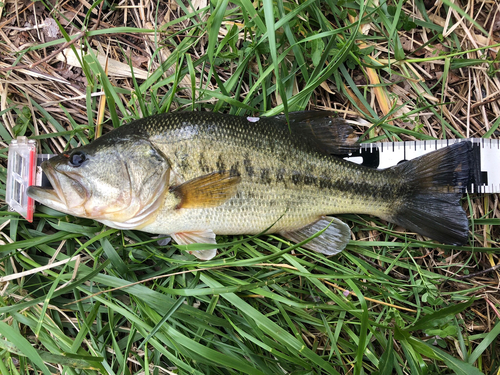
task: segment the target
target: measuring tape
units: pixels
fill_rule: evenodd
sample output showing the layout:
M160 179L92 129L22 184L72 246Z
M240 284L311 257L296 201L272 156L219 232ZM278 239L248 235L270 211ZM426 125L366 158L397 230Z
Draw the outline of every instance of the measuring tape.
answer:
M382 169L388 168L458 142L472 141L474 157L479 169L475 174L475 181L467 189L467 193L500 193L500 140L477 138L464 139L436 140L372 143L360 144L359 150L352 152L346 156L342 156L345 160L364 165L371 168ZM41 171L40 164L54 155L44 154L35 155L35 142L19 136L18 140L13 140L9 147L6 195L6 201L10 208L18 212L30 221L33 219L34 203L32 199L27 196L26 191L29 185L49 186L48 181Z
M467 188L467 193L500 193L500 140L496 139L470 138L468 139L432 140L416 141L394 142L369 143L360 145L360 149L344 157L343 159L377 169L383 169L394 166L404 161L413 159L441 148L446 147L459 142L467 141L471 141L473 145L473 152L475 160L481 171L476 171L476 180L471 186Z

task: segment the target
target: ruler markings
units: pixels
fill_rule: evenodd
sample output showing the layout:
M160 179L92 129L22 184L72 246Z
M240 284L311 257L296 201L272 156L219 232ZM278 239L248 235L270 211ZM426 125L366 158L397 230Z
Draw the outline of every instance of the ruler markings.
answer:
M394 166L401 162L412 159L453 144L464 141L471 141L475 148L474 152L477 159L480 172L479 184L472 184L469 192L480 193L500 193L500 139L469 138L465 139L428 140L420 141L391 142L371 143L361 144L360 151L344 158L344 159L374 168L383 169Z

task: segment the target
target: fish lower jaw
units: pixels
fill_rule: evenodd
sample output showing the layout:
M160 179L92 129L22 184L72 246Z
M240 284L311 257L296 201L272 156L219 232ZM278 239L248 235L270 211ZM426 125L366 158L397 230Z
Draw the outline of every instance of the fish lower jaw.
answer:
M108 226L116 229L127 230L140 230L148 232L147 226L154 222L156 215L154 211L152 212L145 212L141 214L130 217L124 218L120 220L118 215L115 214L113 218L106 217L102 218L93 218L96 220ZM152 232L150 233L165 234L171 234L169 233L162 233Z
M105 225L112 228L124 230L132 230L137 228L135 228L130 226L125 223L116 222L111 220L101 219L96 219L96 220Z
M55 210L68 214L73 215L77 215L79 214L68 207L66 203L59 195L57 191L52 188L44 188L36 186L29 186L27 192L28 196L40 203Z

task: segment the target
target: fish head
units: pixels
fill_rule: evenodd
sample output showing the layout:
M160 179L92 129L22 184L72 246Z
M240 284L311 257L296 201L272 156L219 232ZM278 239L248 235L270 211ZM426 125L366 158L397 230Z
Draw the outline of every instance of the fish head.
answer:
M150 216L160 203L162 197L168 190L169 164L163 156L148 140L135 137L127 137L118 139L100 139L90 144L61 154L42 163L41 167L53 187L47 188L32 186L28 189L28 195L43 204L56 210L76 216L114 223L129 223L130 229L138 227Z

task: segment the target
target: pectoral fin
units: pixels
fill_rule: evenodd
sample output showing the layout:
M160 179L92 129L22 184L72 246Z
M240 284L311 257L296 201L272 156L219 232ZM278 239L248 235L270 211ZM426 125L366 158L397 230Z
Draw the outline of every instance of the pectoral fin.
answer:
M338 219L330 217L322 217L321 219L296 231L280 232L281 235L291 241L298 243L304 241L323 229L327 228L323 233L301 246L303 247L327 255L334 255L340 253L348 243L350 238L350 227Z
M183 232L172 234L171 235L175 242L181 245L186 245L196 243L216 244L215 233L211 230L207 230L203 231L199 231ZM217 249L208 249L206 250L188 251L189 253L202 260L209 260L213 258L217 253Z
M176 208L206 208L215 207L221 205L235 194L237 190L237 186L242 179L238 176L231 176L229 172L216 172L198 177L170 189L181 201Z

